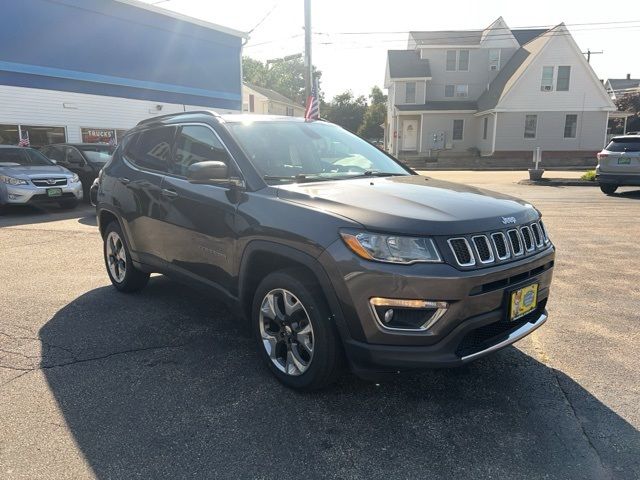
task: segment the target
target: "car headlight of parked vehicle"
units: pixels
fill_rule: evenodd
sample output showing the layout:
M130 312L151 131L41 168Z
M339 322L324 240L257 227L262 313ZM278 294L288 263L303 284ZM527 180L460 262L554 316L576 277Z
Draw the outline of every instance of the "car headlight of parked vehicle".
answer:
M16 178L8 176L2 175L0 175L0 182L10 185L28 185L28 181L26 180Z
M71 176L71 183L76 183L80 181L79 178L80 177L76 174L73 174L72 178Z
M434 263L443 262L432 239L427 237L413 237L362 232L358 233L350 232L341 232L341 236L348 247L356 254L364 259L390 263L407 264L422 262Z

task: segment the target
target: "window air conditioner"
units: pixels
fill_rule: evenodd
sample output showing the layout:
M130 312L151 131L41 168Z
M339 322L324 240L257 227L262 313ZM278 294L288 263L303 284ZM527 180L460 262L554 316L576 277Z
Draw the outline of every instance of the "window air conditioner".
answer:
M544 85L542 89L544 90L542 91L552 91L552 86L550 85Z

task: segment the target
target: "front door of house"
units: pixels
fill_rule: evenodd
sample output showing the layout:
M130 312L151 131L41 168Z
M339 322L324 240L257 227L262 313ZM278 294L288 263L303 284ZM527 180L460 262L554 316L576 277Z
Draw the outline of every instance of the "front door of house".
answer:
M418 127L418 120L403 120L402 125L402 151L417 151Z

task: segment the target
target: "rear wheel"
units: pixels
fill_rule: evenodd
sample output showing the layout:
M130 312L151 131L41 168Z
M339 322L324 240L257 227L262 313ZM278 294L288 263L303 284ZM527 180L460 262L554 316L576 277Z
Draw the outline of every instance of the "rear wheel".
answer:
M600 184L600 187L601 191L607 195L612 195L617 190L618 186L619 185L609 184Z
M103 248L105 263L109 277L114 287L120 291L129 293L141 290L147 283L150 275L138 269L132 263L130 254L119 224L114 221L109 224L106 229L104 239L104 248Z
M310 283L303 281L305 277L294 269L269 274L260 284L255 293L252 308L252 318L253 330L260 354L274 375L285 385L295 389L308 391L325 387L334 381L342 369L343 357L338 336L331 317L331 313L321 292Z

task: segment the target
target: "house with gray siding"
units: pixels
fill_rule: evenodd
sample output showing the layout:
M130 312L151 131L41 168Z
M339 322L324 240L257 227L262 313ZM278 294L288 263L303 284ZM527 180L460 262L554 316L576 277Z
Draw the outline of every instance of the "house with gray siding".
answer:
M388 111L385 138L386 149L398 157L413 160L415 165L429 163L445 166L491 165L502 166L529 166L534 149L540 147L546 165L571 165L592 164L605 141L608 113L616 109L605 89L586 60L564 24L548 29L510 29L500 17L484 30L410 32L407 50L389 50L387 58L385 86L388 90Z

